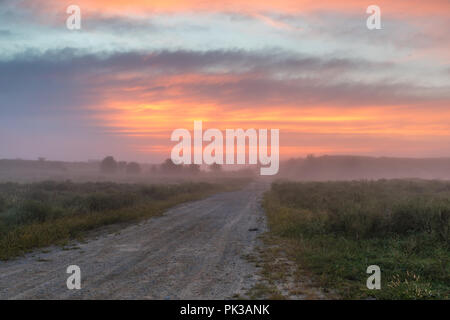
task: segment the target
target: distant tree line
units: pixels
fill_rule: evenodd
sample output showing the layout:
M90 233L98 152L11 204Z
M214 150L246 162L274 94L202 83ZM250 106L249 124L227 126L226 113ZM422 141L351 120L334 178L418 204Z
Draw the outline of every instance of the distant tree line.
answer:
M142 170L140 165L138 163L134 162L129 162L129 163L121 161L119 162L115 160L113 156L107 156L101 161L100 165L100 169L102 173L111 174L118 172L125 172L128 174L140 174Z
M141 173L142 171L141 165L135 162L116 161L113 156L107 156L101 161L100 166L100 172L107 174L113 174L119 172L124 172L128 174L132 174L136 175ZM182 174L197 175L201 173L200 165L195 164L185 165L178 165L174 163L171 159L166 159L162 164L158 165L153 165L151 168L151 173L178 174ZM215 163L209 166L209 171L216 174L222 172L222 165Z

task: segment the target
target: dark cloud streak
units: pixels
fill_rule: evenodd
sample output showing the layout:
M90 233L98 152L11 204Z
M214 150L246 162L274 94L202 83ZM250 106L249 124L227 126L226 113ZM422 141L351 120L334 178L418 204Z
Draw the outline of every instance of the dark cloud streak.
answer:
M368 105L390 106L394 104L413 105L424 102L450 99L442 88L423 88L411 83L399 83L394 80L369 83L342 76L351 74L356 71L369 72L393 68L390 64L340 58L325 58L297 55L281 51L260 52L236 51L161 51L150 53L132 52L101 56L67 48L59 51L27 52L10 61L0 62L0 93L2 97L2 113L27 114L47 112L51 113L86 112L82 107L100 103L106 97L113 95L133 95L128 98L156 100L176 99L210 101L234 107L270 105L310 106L328 103L345 107ZM199 75L198 82L170 83L168 79L187 74ZM211 82L207 81L208 76L223 76L223 80ZM125 90L131 86L140 88L130 93ZM173 96L173 91L181 92L187 96ZM118 76L124 73L133 75L124 78Z

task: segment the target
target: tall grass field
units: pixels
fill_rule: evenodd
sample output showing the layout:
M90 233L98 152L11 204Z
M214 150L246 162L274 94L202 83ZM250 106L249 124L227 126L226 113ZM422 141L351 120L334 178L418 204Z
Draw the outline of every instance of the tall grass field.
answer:
M265 194L264 205L267 212L271 236L286 244L286 252L299 268L310 272L322 287L332 290L343 298L358 299L450 299L450 182L415 180L379 180L375 181L332 182L283 182L273 183L269 192ZM366 272L368 265L378 265L381 270L381 290L369 290L366 285L366 281L369 276Z

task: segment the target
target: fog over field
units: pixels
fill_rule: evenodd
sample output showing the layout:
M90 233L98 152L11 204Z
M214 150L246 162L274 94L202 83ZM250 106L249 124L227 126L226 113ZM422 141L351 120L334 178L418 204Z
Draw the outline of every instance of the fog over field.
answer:
M214 168L210 166L182 165L176 166L169 159L159 164L146 164L114 160L116 168L111 170L102 170L102 161L68 162L47 160L42 158L38 160L0 159L0 182L30 182L46 180L72 180L76 182L97 181L160 183L194 180L201 180L224 176L263 178L264 180L283 179L306 181L355 180L367 179L371 180L384 179L439 179L446 180L450 179L450 158L402 158L380 157L342 156L318 156L310 155L305 158L294 158L281 162L278 174L272 177L259 177L259 167L255 165L239 166L225 165Z
M335 180L384 179L421 178L422 179L450 179L450 158L401 158L379 157L341 156L327 156L315 157L311 155L305 158L292 159L282 163L279 176L285 178L296 180L310 180L317 181Z

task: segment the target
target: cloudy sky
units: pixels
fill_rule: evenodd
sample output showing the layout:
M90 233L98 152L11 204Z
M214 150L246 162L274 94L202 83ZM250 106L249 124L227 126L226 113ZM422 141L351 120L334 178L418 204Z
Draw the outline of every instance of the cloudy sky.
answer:
M328 1L284 0L223 0L219 1L155 0L0 0L0 158L34 159L40 156L60 160L98 159L110 154L120 159L147 162L158 162L170 156L170 133L177 128L192 129L194 120L203 120L205 128L280 128L281 158L310 154L349 154L383 156L437 157L450 155L450 0L377 0L368 2L359 0ZM369 30L366 26L367 6L376 3L381 9L382 30ZM67 6L79 5L82 15L81 30L70 31L66 28Z

